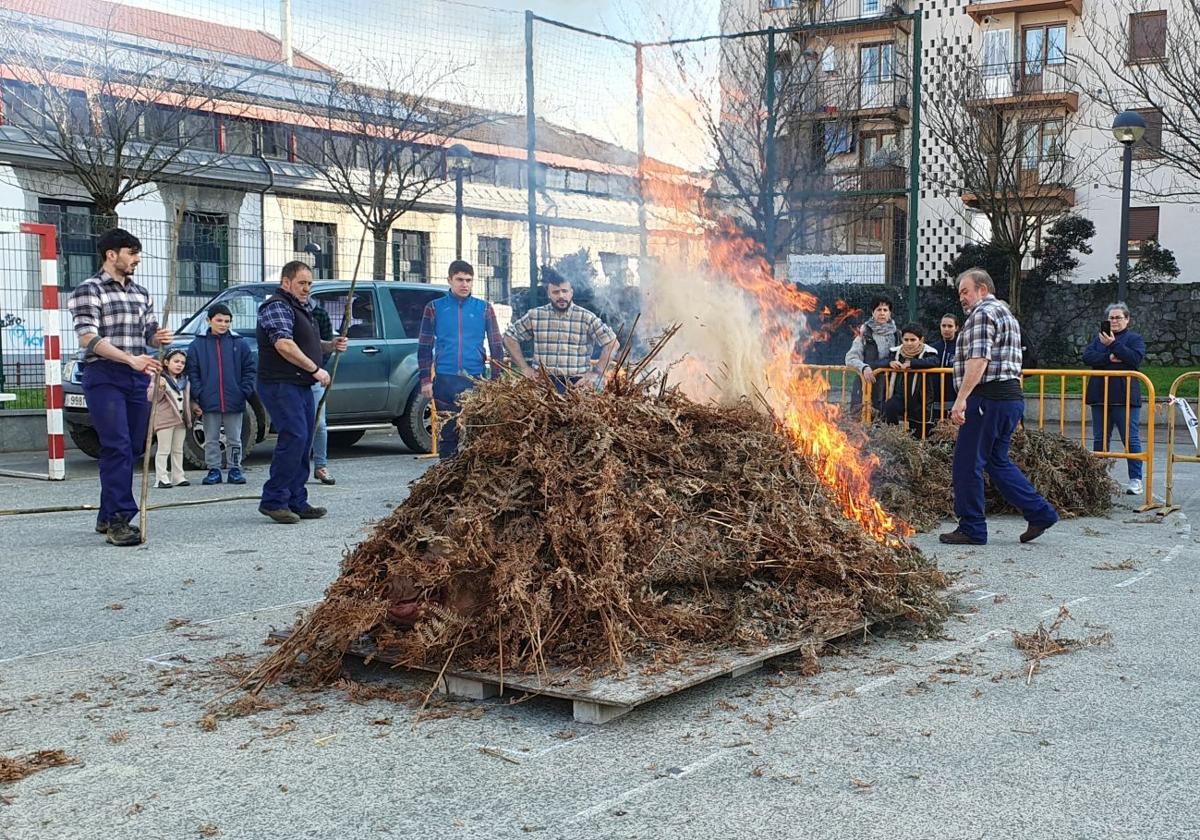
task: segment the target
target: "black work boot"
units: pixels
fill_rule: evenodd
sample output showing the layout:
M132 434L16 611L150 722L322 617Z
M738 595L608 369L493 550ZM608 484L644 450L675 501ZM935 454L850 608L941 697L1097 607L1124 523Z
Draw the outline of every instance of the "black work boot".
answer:
M117 546L125 547L139 545L141 541L141 536L139 528L131 524L127 518L118 516L109 521L106 539L108 543Z

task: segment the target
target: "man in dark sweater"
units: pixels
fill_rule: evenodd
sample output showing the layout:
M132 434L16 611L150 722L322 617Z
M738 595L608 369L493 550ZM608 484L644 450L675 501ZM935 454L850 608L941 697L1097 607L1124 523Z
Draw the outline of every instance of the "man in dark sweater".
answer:
M310 268L300 261L291 261L282 268L279 291L259 307L256 334L259 353L258 393L278 434L268 479L263 488L259 511L279 523L288 524L324 516L326 509L309 505L305 486L309 471L309 457L315 426L315 406L312 389L314 381L328 388L331 376L320 366L324 353L345 351L348 342L344 337L322 342L313 315L309 297L313 280Z

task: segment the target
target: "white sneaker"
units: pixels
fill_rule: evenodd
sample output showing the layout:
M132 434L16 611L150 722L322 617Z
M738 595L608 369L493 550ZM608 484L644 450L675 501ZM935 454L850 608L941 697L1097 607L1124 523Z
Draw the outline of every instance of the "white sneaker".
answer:
M1126 490L1126 494L1136 496L1144 493L1144 486L1142 480L1138 479L1132 479L1130 482Z

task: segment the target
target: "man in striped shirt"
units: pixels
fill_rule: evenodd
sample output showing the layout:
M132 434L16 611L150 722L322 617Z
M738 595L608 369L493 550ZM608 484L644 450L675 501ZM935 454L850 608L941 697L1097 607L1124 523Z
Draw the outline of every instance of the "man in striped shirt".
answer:
M525 358L519 342L533 339L534 357L539 369L548 374L560 391L568 384L598 385L619 342L614 331L595 314L573 303L573 288L571 282L550 268L543 268L542 273L550 303L530 310L510 325L504 336L504 346L522 374L530 379L537 375ZM601 348L599 359L593 365L592 352L597 344Z
M985 467L994 487L1013 506L1022 512L1029 526L1019 539L1023 544L1036 538L1059 520L1056 511L1035 489L1009 456L1010 440L1025 411L1021 377L1022 361L1020 326L1008 307L994 296L995 286L989 274L981 269L970 269L958 277L959 298L967 315L955 348L954 371L957 396L951 410L951 421L959 426L952 467L955 511L960 525L953 531L939 535L940 543L958 545L984 545L987 539L983 475Z
M92 422L100 443L99 471L101 496L96 528L112 545L129 546L141 543L139 529L131 522L140 513L132 489L134 463L143 455L150 409L147 392L151 375L162 370L157 357L146 353L147 345L167 346L174 338L168 329L158 327L149 291L132 279L140 262L141 242L124 229L115 228L99 236L98 249L103 265L97 274L80 284L67 300L82 353L82 385Z

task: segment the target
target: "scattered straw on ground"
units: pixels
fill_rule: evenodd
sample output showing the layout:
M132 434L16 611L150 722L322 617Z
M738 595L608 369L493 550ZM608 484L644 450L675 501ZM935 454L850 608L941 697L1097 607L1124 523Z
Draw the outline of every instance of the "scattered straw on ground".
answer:
M749 401L720 407L697 405L675 391L630 376L601 392L578 388L560 396L545 381L509 380L481 384L468 395L462 418L469 443L456 459L436 465L412 484L410 496L346 557L325 598L244 683L255 690L289 673L319 683L336 675L345 650L365 636L403 664L533 673L559 666L601 672L622 668L628 659L674 650L754 646L849 630L877 617L901 617L932 624L944 618L943 575L912 546L879 543L840 509L775 424Z
M0 756L0 784L6 784L18 781L38 772L54 767L66 766L80 763L76 758L69 756L62 750L42 750L15 757Z
M874 473L872 487L877 497L888 511L904 519L920 531L930 530L944 520L953 519L952 469L955 428L947 423L938 426L927 440L916 439L901 425L876 425L869 429L869 450L880 458L880 466ZM1117 486L1109 476L1107 462L1094 456L1075 441L1052 432L1021 428L1013 437L1011 455L1013 461L1062 516L1104 516L1111 510ZM991 488L985 474L989 510L1009 512L1013 509Z
M1012 631L1014 646L1021 651L1029 662L1026 683L1028 685L1044 660L1048 658L1079 650L1088 647L1111 642L1111 634L1107 633L1091 636L1084 639L1065 638L1057 635L1062 626L1071 616L1066 607L1060 607L1059 611L1051 625L1047 628L1042 621L1033 632L1027 634L1016 630Z

